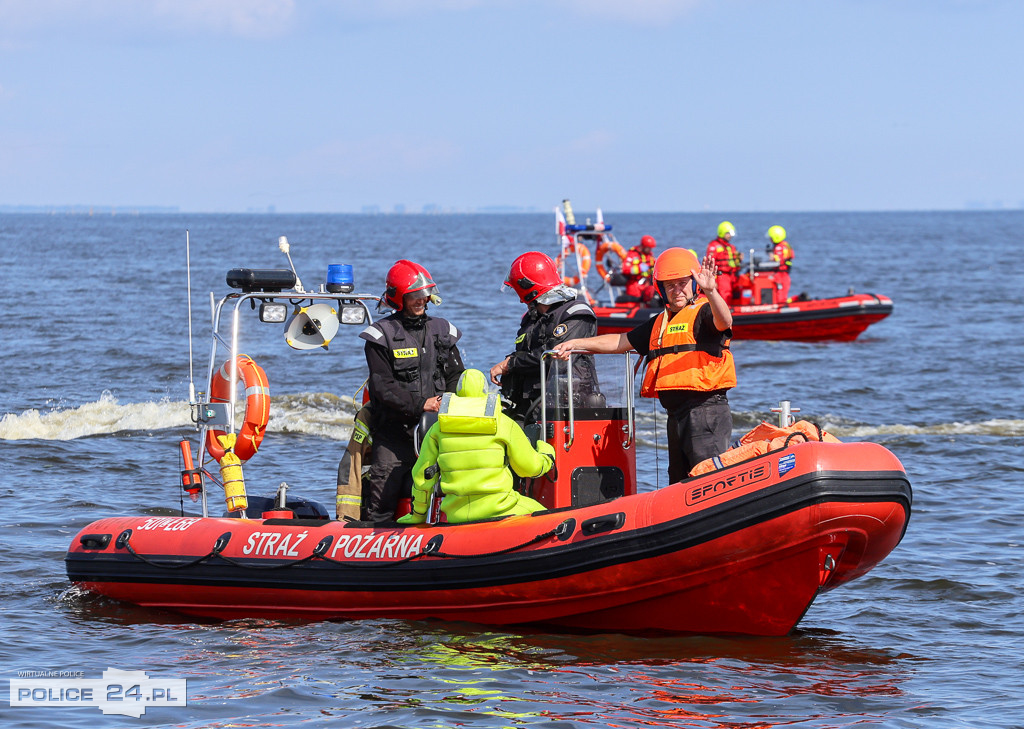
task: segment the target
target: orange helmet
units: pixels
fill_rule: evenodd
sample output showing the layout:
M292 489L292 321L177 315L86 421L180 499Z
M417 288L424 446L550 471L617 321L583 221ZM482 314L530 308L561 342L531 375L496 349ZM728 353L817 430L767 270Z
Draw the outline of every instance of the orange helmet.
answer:
M653 276L655 281L667 281L691 276L693 270L699 270L701 266L695 254L690 250L678 247L666 249L655 261Z
M655 261L653 277L663 300L668 302L668 297L663 282L692 276L694 270L699 270L701 266L694 252L688 249L674 247L665 250ZM690 288L692 297L697 295L697 287L696 280L692 280Z
M644 235L640 240L640 246L643 247L652 249L658 246L654 237L649 235Z
M411 261L403 259L396 262L389 270L386 277L386 289L382 297L384 303L399 312L403 309L403 298L407 293L422 292L422 298L430 298L433 303L440 304L441 300L436 286L429 273L423 266Z
M564 284L557 270L555 262L546 254L536 251L530 251L519 256L513 261L504 284L514 290L522 303L529 304L535 301L539 297Z

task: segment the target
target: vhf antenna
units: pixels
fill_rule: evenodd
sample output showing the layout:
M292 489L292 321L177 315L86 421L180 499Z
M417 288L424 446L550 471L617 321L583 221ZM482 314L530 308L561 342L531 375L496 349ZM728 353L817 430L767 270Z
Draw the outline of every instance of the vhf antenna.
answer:
M189 360L189 398L190 406L194 407L197 403L194 381L193 363L192 322L191 291L190 260L190 241L189 230L186 228L186 256L187 278L188 320Z
M290 254L290 246L286 237L287 236L280 236L278 240L279 249L286 254L293 273L296 279L295 290L301 293L305 293L299 277L292 261Z

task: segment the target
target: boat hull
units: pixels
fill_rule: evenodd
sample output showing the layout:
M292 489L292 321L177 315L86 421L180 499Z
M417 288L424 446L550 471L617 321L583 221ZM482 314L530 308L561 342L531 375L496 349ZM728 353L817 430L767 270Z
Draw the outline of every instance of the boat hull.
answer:
M253 616L308 619L433 618L500 625L529 623L590 630L633 632L654 631L783 635L792 630L819 592L840 586L874 567L900 542L909 518L912 496L905 473L895 456L876 444L806 443L663 488L594 505L462 525L408 526L283 519L250 520L184 517L114 517L89 524L73 541L66 557L69 578L85 590L130 603L220 619ZM217 554L214 545L224 534L230 537Z
M890 298L872 294L858 294L842 297L791 302L787 304L771 304L733 307L733 339L756 340L821 341L853 341L871 325L890 315L894 306ZM619 305L612 307L594 307L598 320L598 332L602 334L627 332L660 312L660 309L645 308L634 305Z

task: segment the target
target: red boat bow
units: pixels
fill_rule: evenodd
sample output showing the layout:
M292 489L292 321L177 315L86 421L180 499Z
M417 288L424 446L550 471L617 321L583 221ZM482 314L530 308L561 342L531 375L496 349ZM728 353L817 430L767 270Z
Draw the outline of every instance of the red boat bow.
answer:
M852 294L843 297L795 301L787 303L739 306L733 308L733 338L753 340L826 341L853 341L872 324L885 318L892 312L893 303L888 297L872 294ZM597 315L599 334L627 332L658 313L660 309L644 307L639 304L620 304L613 306L594 306Z

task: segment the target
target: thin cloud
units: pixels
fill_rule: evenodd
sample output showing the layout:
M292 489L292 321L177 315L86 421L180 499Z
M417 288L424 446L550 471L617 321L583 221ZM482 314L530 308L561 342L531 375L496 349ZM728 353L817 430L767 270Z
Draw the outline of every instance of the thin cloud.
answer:
M290 171L297 176L308 175L311 171L319 175L368 179L385 179L395 175L419 174L447 166L461 157L460 148L450 140L442 138L424 138L398 134L385 134L354 140L334 140L297 155L291 160Z
M529 3L525 0L351 0L344 2L321 0L105 0L0 0L0 50L18 43L23 34L50 33L56 30L85 33L101 31L105 34L203 33L255 38L279 36L293 29L301 16L304 23L330 22L331 18L344 22L377 19L392 21L410 20L445 14L467 14L486 9L503 8L518 12L529 6L528 12L543 18L557 7L578 17L646 25L671 22L706 4L707 0L565 0Z
M575 168L586 172L591 165L599 168L603 164L601 160L613 149L616 141L615 135L605 130L594 130L580 136L566 140L556 146L541 145L524 147L505 152L499 156L497 163L502 170L512 174L528 174L535 170L551 166L553 162L567 157L576 160Z
M646 25L669 22L684 16L703 4L707 0L631 0L627 2L620 0L564 0L575 14L586 17L593 17Z
M27 2L16 0L0 0L0 32L7 35L58 28L71 29L100 26L106 30L139 31L193 31L249 37L262 37L276 35L288 28L295 14L296 0L158 0L140 3L136 0L107 0L100 2L85 0L34 0Z
M183 28L194 27L204 28L210 31L248 37L259 37L278 34L289 26L294 16L296 0L219 0L215 3L208 0L160 0L152 5L154 16L171 21Z
M613 145L615 138L613 134L604 130L596 130L570 141L568 148L576 155L594 155L605 152Z
M645 25L672 21L687 14L709 0L558 0L554 3L549 0L529 2L525 0L444 0L350 0L344 3L333 3L322 0L301 0L304 7L316 7L325 12L333 13L340 17L365 19L372 18L395 20L406 18L418 18L439 13L470 12L479 9L505 8L519 12L523 11L540 16L547 15L558 6L579 17L613 20Z

